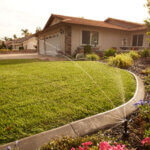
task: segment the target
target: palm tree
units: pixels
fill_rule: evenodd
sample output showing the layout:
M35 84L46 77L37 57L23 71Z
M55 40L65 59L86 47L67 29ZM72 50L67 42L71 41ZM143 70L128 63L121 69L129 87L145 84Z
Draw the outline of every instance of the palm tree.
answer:
M9 39L9 38L5 36L3 39L6 41L10 40Z
M21 32L22 30L22 35L25 37L30 35L29 30L27 29L22 29Z
M41 27L36 27L36 33L40 32L42 30Z
M17 39L17 37L15 33L13 36L14 39Z

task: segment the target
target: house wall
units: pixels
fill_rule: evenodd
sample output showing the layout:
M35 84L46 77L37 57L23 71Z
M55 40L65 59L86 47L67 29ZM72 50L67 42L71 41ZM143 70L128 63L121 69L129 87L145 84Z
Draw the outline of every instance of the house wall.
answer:
M19 50L20 47L23 47L23 44L21 43L13 43L13 47L11 47L15 50Z
M130 44L131 37L129 32L117 30L102 28L89 27L87 26L72 25L72 38L71 43L72 47L71 48L72 54L74 53L76 49L80 46L82 46L82 30L95 31L97 31L99 35L98 43L97 48L98 46L100 50L104 50L112 47L120 48L122 46L122 42L123 38L127 38L127 45Z
M23 42L23 46L25 50L26 49L35 50L36 49L35 46L37 46L37 38L35 37L33 37Z

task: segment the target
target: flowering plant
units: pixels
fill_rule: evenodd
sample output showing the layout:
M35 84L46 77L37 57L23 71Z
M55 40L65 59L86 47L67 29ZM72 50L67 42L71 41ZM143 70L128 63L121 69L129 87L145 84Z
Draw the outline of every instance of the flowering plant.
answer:
M140 105L143 106L145 104L146 104L150 105L150 100L146 101L140 100L138 101L140 102L134 103L134 107L135 105L136 107Z
M99 146L99 150L129 150L125 148L125 145L121 145L116 143L115 146L111 146L109 143L104 141L105 142L100 142ZM83 147L79 146L79 150L86 150L90 149L88 146L93 144L89 141L90 142L82 143ZM70 149L73 150L75 150L75 148Z
M150 145L150 137L145 137L147 138L143 139L141 143L144 145L146 145L144 144Z

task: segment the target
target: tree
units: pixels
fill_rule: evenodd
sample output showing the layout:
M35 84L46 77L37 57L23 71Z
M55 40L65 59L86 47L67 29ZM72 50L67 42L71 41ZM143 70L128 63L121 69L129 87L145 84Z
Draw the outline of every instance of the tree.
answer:
M36 31L35 32L37 33L41 31L42 30L41 27L36 27Z
M148 18L148 19L144 21L146 25L148 30L147 35L150 35L150 18ZM150 14L150 0L147 0L147 1L146 5L145 5L148 10L149 16ZM149 41L150 43L150 39L146 39Z
M15 33L13 36L14 39L17 39L17 37Z
M9 39L9 38L5 36L3 39L6 41L10 40Z
M28 29L22 29L21 32L22 30L22 35L25 37L31 35L31 32L30 34Z

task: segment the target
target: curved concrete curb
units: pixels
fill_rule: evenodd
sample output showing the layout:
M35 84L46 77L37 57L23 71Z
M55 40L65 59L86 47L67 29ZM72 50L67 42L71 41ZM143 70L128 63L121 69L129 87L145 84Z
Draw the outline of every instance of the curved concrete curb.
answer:
M26 138L24 138L18 141L18 146L20 150L36 150L40 148L43 144L45 144L54 138L64 136L72 136L70 137L83 136L92 133L93 133L101 129L103 129L119 123L122 123L126 113L127 116L137 109L135 107L133 104L144 98L145 91L144 90L144 85L141 79L134 74L130 72L135 77L137 84L136 92L135 93L132 99L126 103L114 109L83 119L76 121L58 128L43 132ZM15 148L16 143L14 142L13 142L0 146L0 150L6 150L7 147L10 146L13 148Z

